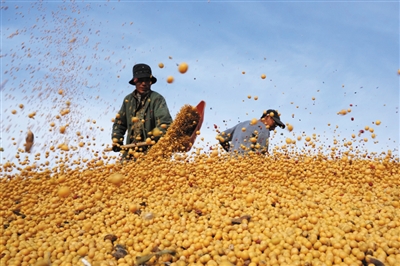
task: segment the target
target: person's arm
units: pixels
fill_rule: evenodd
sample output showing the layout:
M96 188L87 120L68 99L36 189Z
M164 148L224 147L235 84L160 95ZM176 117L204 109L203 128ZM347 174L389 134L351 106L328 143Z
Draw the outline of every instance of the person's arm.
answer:
M220 139L219 143L226 152L230 152L230 143L227 141L222 142Z
M163 133L159 136L155 136L156 140L157 139L163 135L165 135L166 132L168 128L172 122L173 121L168 108L166 101L164 97L161 96L156 99L155 98L154 109L154 116L155 120L156 128L162 132ZM164 126L161 125L166 125Z
M235 127L228 129L220 133L217 137L217 138L219 141L219 143L225 151L230 152L231 147L230 141L232 140L232 136L234 131L236 127L235 125Z
M264 139L263 140L261 144L260 143L261 148L260 150L261 154L265 155L269 155L269 138L270 134L268 130L265 135L266 136L263 136Z
M113 150L117 152L121 150L122 149L118 147L123 144L124 136L127 129L126 108L126 98L125 98L119 112L118 113L115 118L115 120L113 124L112 132Z

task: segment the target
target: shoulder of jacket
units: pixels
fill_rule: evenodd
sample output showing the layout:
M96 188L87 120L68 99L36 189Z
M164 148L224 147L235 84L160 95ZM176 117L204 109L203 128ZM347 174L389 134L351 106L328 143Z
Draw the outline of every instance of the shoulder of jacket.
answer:
M151 91L150 98L155 99L156 98L160 98L164 99L164 96L159 93L155 91Z
M240 122L237 124L235 125L238 126L250 126L251 124L251 120L247 120Z
M134 97L133 94L133 92L129 93L128 95L126 95L124 99L129 99L133 97Z

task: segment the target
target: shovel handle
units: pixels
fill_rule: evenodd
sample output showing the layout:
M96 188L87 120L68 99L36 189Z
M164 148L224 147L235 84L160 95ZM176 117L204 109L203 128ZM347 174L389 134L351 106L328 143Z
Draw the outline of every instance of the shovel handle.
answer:
M137 142L139 143L134 143L125 145L121 145L120 148L123 149L127 149L136 147L149 146L153 144L149 144L145 142Z
M145 142L138 142L140 143L135 143L124 145L120 145L120 148L123 149L127 149L136 147L149 146L153 144L148 144ZM112 148L106 148L105 151L112 151Z

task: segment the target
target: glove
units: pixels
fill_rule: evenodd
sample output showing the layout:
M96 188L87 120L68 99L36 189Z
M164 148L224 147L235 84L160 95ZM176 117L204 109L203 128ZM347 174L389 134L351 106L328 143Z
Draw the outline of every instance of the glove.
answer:
M124 143L120 143L116 144L113 144L112 150L115 152L120 152L122 150L120 146L124 145L122 144Z
M229 152L230 150L230 143L228 142L220 142L220 144L226 152Z

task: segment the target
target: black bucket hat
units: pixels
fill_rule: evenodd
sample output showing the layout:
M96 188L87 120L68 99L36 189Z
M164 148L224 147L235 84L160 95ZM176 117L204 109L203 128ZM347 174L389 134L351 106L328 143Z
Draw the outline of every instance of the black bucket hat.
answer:
M272 109L270 109L263 113L263 114L261 118L263 118L267 116L269 116L275 121L277 125L283 129L285 128L285 124L283 124L283 123L280 119L280 117L277 111ZM273 115L270 114L272 113Z
M157 81L157 80L152 74L152 72L151 67L145 64L137 64L133 66L133 77L129 82L129 84L134 85L135 85L134 79L137 78L151 78L152 85L153 83L154 85Z

